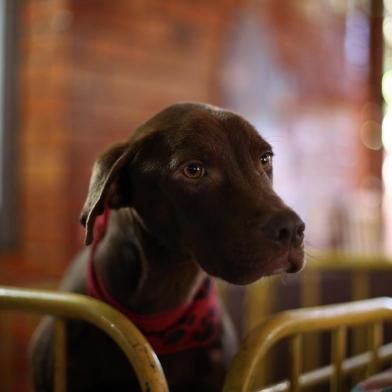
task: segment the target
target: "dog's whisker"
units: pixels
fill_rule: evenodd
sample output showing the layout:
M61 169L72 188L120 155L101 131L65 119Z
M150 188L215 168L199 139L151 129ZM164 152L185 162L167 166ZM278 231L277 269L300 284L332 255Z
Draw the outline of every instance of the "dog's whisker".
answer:
M305 251L305 255L306 259L320 262L323 260L321 256L319 255L321 254L315 254L311 252L307 251Z

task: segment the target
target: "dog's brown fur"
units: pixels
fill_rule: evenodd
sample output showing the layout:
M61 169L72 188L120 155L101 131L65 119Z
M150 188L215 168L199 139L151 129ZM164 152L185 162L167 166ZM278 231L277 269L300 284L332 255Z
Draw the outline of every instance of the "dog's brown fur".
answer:
M120 304L136 313L151 314L167 310L183 303L194 294L195 289L206 273L235 284L248 284L264 276L284 271L295 272L302 268L304 225L297 215L285 205L272 189L271 147L248 122L234 113L204 104L183 103L170 106L139 127L130 139L111 147L99 157L95 165L86 202L80 219L86 227L86 242L91 244L95 219L107 204L112 210L108 231L98 247L94 263L97 271L112 295ZM95 328L79 321L69 321L68 326L68 383L70 391L130 391L136 380L123 356L110 340ZM159 357L172 391L220 391L227 363L233 355L232 335L226 325L219 342L208 348L198 349ZM52 351L53 321L49 318L44 320L35 336L32 354L35 391L50 391L53 372ZM75 260L61 286L62 290L85 293L86 271L89 250L85 248ZM191 179L187 174L190 165L197 166L202 175Z

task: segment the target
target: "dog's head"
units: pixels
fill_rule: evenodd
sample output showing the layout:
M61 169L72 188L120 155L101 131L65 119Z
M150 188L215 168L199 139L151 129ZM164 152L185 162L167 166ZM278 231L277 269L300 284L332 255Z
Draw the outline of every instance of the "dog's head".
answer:
M95 164L90 184L88 196L82 211L81 220L86 227L86 243L91 243L95 217L102 213L105 204L114 209L125 207L134 209L147 230L168 248L183 250L196 260L205 271L232 283L245 284L278 272L296 272L302 268L304 253L303 246L304 224L295 212L285 205L272 188L272 148L250 124L237 114L204 104L183 103L171 106L156 115L137 129L130 140L113 146L98 158Z

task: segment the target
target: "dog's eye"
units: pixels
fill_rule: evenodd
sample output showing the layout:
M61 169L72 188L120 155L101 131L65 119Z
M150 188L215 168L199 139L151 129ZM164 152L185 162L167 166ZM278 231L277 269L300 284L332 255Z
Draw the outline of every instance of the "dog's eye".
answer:
M189 162L183 169L183 174L188 178L192 179L196 179L200 178L205 175L205 169L201 163L199 162Z
M273 154L272 152L269 152L265 153L261 156L260 161L262 165L265 170L269 170L270 169L272 165L272 160Z

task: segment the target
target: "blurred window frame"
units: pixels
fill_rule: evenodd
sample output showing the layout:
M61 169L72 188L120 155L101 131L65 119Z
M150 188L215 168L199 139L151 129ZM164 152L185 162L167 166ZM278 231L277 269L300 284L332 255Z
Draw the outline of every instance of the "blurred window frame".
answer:
M18 1L12 0L0 0L0 250L12 248L17 244L18 224L17 161L16 135L17 133L17 117L18 65L17 61L18 49Z

